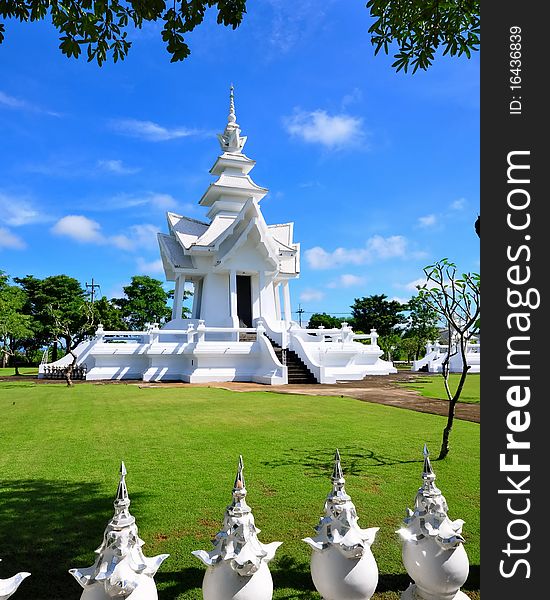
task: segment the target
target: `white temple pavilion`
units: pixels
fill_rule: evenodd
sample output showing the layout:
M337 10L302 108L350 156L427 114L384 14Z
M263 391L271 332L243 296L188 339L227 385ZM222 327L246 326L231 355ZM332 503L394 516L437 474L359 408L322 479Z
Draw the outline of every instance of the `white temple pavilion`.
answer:
M216 177L198 203L208 209L206 222L167 212L168 234L158 233L158 240L166 278L176 283L171 320L161 328L155 323L146 332L104 331L100 325L94 338L79 345L76 350L78 364L88 380L121 379L141 379L145 381L176 380L189 382L228 381L251 381L269 384L303 383L307 382L332 383L343 380L359 380L370 374L382 375L397 372L392 363L382 360L376 332L357 336L345 322L340 329L304 329L292 320L289 281L300 276L300 247L293 239L293 223L267 225L261 213L260 202L269 191L257 185L249 175L256 163L242 152L246 142L236 118L233 91L231 87L229 114L224 132L218 135L221 152L209 172ZM185 283L190 281L194 288L191 318L181 318ZM57 362L40 366L39 376L48 378L73 360L70 355Z

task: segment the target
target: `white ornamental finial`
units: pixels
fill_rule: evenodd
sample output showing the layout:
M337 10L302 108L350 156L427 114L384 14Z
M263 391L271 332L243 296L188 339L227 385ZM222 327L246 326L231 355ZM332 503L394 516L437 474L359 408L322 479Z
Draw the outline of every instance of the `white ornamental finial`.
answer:
M236 118L234 100L234 88L233 84L231 84L230 89L230 109L228 117L228 123L235 123L236 125Z
M140 600L156 600L158 596L153 578L161 564L169 555L163 554L150 558L144 556L141 549L144 543L139 537L135 519L129 512L130 501L125 479L127 472L123 461L120 468L120 479L114 504L115 512L105 530L102 545L96 550L97 558L90 568L73 569L69 571L84 589L80 600L109 600L113 598L126 598Z
M397 531L402 541L402 556L404 565L413 582L401 595L401 600L430 600L434 598L445 600L467 600L467 596L458 588L466 581L469 570L468 559L463 546L464 540L462 533L463 519L452 520L448 516L448 508L446 500L434 482L436 477L431 465L427 446L424 444L423 453L422 485L417 491L414 510L408 509L404 521L405 526Z
M223 152L232 154L241 153L247 138L240 135L240 127L237 123L236 117L234 95L234 87L231 83L230 90L230 104L227 124L223 133L217 135L221 147Z
M339 450L335 451L333 472L331 477L332 488L325 500L325 513L315 528L318 535L314 538L305 538L304 540L313 549L310 566L312 578L316 588L324 600L368 600L374 594L378 581L378 568L370 547L379 528L361 529L358 524L358 518L355 506L346 491Z
M259 541L257 535L260 531L255 525L253 514L245 499L247 494L243 472L243 461L240 455L232 496L232 502L226 509L222 528L213 540L214 548L209 552L203 550L193 551L192 554L198 557L208 568L204 576L202 590L204 600L272 600L273 584L267 563L273 559L280 542L264 544Z
M18 588L22 581L29 576L30 576L30 572L21 572L9 578L4 580L0 578L0 600L6 600L12 596Z

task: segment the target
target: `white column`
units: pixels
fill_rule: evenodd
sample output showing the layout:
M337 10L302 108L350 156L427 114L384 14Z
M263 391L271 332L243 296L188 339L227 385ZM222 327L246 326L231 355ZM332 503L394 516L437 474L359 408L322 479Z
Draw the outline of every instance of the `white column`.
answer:
M282 319L281 315L280 296L280 290L279 285L281 284L273 282L273 288L275 299L275 303L276 319L280 320Z
M288 324L292 320L291 316L291 312L290 295L288 281L282 281L283 288L283 292L284 314L284 319Z
M236 270L230 270L229 275L230 316L234 327L238 327L239 323L237 311L237 287Z
M263 271L259 271L258 275L259 289L258 299L259 301L259 317L264 318L262 301L262 297L263 291L265 284L265 275Z
M185 281L185 276L179 274L176 278L174 295L173 304L172 315L172 319L181 318L182 314L183 294L184 285Z

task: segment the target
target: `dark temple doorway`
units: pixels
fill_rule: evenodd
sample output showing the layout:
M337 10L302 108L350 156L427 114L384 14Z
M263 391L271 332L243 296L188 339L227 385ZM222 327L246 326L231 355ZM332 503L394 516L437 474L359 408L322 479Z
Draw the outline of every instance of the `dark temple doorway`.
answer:
M252 327L252 304L251 281L251 277L247 276L237 275L237 313L239 320L239 325L242 327Z

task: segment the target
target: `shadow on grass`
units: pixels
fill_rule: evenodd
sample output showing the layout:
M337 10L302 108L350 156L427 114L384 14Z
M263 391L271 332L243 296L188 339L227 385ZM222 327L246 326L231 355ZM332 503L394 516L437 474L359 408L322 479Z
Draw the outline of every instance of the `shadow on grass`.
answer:
M100 545L105 527L113 512L114 489L112 498L99 491L99 485L92 483L76 483L42 480L0 481L0 578L7 578L21 571L28 571L32 575L23 582L17 592L17 600L73 600L81 595L82 589L68 572L71 567L90 567L95 558L94 550ZM134 494L131 499L136 499L139 494Z
M158 572L155 576L155 581L159 590L159 600L172 600L189 591L193 589L197 589L197 598L202 598L202 594L201 590L205 569L203 568L188 567L178 571L168 571Z
M322 448L312 451L291 448L283 454L280 459L263 461L262 464L271 467L277 467L295 465L300 465L304 467L304 474L311 477L326 477L332 474L334 463L334 448ZM372 467L423 462L423 458L411 460L403 460L375 453L373 450L359 448L355 446L339 447L344 475L360 475Z

